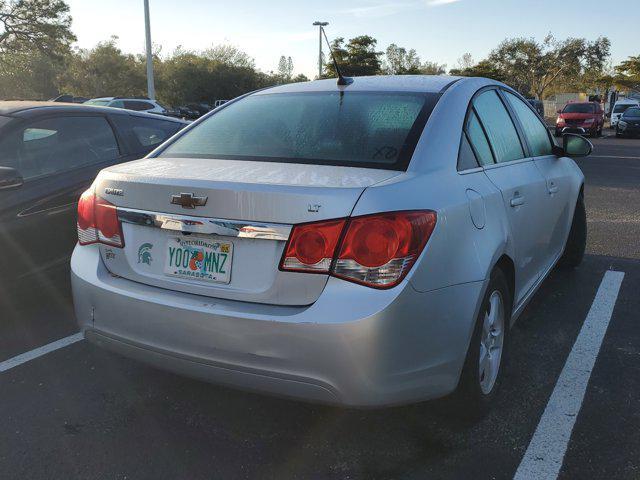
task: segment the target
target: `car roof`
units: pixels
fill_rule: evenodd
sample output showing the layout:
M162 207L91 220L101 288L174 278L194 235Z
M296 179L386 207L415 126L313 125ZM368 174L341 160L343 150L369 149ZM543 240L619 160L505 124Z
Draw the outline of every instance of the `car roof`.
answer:
M115 96L113 97L98 97L89 99L89 101L103 101L124 100L134 100L143 101L154 102L156 101L146 97L131 97L119 96Z
M626 99L621 99L616 101L615 104L636 104L636 105L640 103L640 99L630 99L624 98Z
M335 91L354 91L425 92L440 93L453 83L465 77L460 77L441 75L383 75L379 76L373 76L353 77L353 83L346 86L337 86L337 79L326 79L282 85L258 91L255 95L278 93Z
M0 115L19 117L23 118L32 117L54 113L100 113L112 115L125 115L152 118L181 123L188 123L183 120L171 117L160 117L154 114L113 108L82 104L42 101L0 101Z

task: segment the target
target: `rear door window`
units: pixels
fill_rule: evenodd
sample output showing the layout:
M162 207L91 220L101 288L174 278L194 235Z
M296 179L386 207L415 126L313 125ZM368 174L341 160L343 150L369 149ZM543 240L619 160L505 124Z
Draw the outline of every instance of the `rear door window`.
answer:
M505 96L512 107L521 125L528 144L531 151L531 156L543 156L552 154L552 146L547 127L541 121L537 115L521 100L510 92L505 91Z
M137 143L137 151L149 151L161 143L181 129L185 125L181 123L134 116L130 116L130 120L131 130Z
M463 133L460 148L458 160L458 170L461 171L470 169L475 168L479 166L477 159L465 133Z
M138 111L143 111L150 110L156 107L150 103L141 101L124 101L124 108L131 110Z
M468 117L466 127L466 132L470 145L474 151L479 163L484 166L489 165L494 163L494 158L488 140L482 127L474 111L471 110Z
M120 156L120 152L116 138L110 125L104 117L55 117L32 122L13 131L0 142L0 164L12 162L25 179L71 170L82 166L101 163L113 160Z
M496 162L502 163L524 158L525 154L516 129L506 108L498 94L495 90L488 90L476 97L473 103L476 112L486 132L494 153Z

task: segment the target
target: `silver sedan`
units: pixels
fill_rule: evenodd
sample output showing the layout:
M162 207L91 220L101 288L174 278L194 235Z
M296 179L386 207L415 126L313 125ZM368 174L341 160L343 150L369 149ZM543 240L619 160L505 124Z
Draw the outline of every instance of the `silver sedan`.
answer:
M383 406L452 395L470 410L484 411L496 394L507 357L509 329L555 264L575 267L581 262L587 238L582 173L570 157L590 154L592 144L577 135L565 135L557 146L541 118L516 91L488 79L438 76L359 77L346 86L325 80L267 88L226 103L167 141L145 159L104 169L79 202L78 243L72 258L72 283L77 319L87 339L112 350L160 367L212 382L311 401L354 406Z

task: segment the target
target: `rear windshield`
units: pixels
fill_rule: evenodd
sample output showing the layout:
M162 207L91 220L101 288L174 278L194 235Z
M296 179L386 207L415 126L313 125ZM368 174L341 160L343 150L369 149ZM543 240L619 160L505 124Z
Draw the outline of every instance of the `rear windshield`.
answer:
M422 129L438 98L438 94L379 92L315 92L311 93L286 93L253 95L230 104L176 140L161 153L160 157L187 157L269 161L352 166L394 169L406 169Z
M635 106L634 104L616 104L614 107L613 113L621 113L625 112L628 108Z
M582 103L577 103L575 104L569 104L564 107L563 113L595 113L595 105L591 104Z
M623 116L624 117L640 117L640 108L638 107L634 107L626 110ZM1 119L0 121L1 123Z

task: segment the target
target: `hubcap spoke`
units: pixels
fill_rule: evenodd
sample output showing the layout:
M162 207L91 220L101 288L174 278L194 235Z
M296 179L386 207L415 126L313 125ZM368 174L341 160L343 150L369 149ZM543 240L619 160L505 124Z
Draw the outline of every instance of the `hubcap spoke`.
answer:
M485 348L484 351L484 356L481 352L480 363L480 379L486 379L491 376L491 359L489 350Z
M479 377L481 390L485 394L489 394L493 388L497 379L500 367L504 335L504 312L502 296L500 292L496 290L491 293L484 319L480 342L479 369Z

